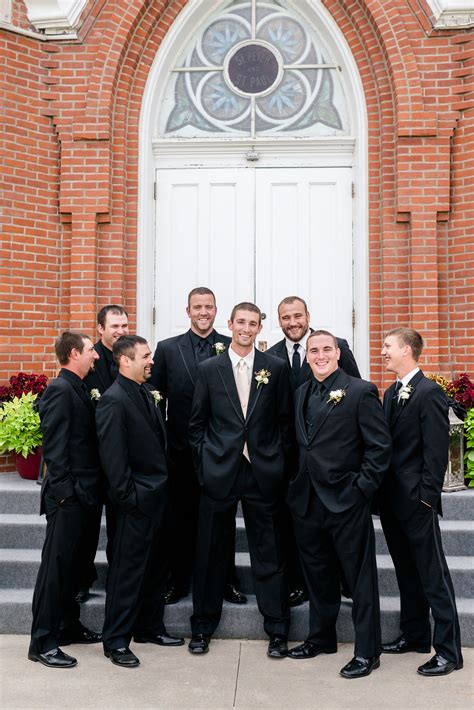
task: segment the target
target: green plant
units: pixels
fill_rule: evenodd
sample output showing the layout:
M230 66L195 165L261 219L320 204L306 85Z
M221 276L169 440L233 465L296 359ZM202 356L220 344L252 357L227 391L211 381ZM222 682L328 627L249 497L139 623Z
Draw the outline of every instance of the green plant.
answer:
M20 454L25 458L42 444L42 435L40 425L40 418L35 403L38 395L30 392L3 403L0 409L0 453L13 452Z
M468 487L474 488L474 408L468 409L468 411L464 421L464 429L466 441L466 451L465 455L466 469L466 477L469 481Z

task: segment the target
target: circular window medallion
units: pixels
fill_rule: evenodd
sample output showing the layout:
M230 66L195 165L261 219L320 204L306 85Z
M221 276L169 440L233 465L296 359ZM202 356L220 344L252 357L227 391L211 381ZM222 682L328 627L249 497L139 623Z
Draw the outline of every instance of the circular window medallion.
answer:
M224 75L226 82L231 89L242 96L263 96L276 88L280 82L283 74L283 62L279 52L271 45L267 43L246 40L233 47L224 61Z

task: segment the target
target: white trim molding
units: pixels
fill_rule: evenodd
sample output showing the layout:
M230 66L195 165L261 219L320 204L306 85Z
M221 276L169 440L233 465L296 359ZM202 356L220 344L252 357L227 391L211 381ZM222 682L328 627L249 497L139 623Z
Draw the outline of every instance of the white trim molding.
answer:
M428 0L428 3L433 13L433 27L436 29L453 29L466 28L474 26L474 0Z
M27 8L28 18L37 30L41 30L47 34L56 34L72 32L77 29L80 19L81 14L87 4L87 0L25 0L25 4Z

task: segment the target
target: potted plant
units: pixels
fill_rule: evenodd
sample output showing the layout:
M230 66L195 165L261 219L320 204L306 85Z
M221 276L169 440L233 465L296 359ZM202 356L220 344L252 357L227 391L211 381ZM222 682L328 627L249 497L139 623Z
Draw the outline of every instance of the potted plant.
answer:
M36 479L40 468L42 435L40 425L40 418L37 409L37 401L41 396L46 388L49 379L44 375L29 374L20 372L10 377L9 385L0 387L0 453L12 452L17 470L22 477L30 479Z

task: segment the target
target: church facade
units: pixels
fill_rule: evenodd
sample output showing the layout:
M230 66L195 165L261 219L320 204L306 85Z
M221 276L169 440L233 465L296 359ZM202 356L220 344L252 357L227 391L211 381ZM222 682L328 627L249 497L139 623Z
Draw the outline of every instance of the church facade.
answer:
M53 339L64 328L80 328L95 338L95 312L106 303L121 303L128 309L133 330L149 338L150 344L186 329L186 295L191 288L204 284L216 291L219 330L224 329L232 304L242 300L256 301L266 316L259 346L265 348L280 338L275 308L282 297L296 293L307 300L313 323L349 340L364 375L385 386L380 350L384 332L400 324L420 329L427 341L423 368L450 376L474 371L473 300L474 264L474 14L468 3L415 0L96 0L49 2L13 0L1 3L0 36L5 98L2 185L2 316L1 383L18 370L54 373Z

